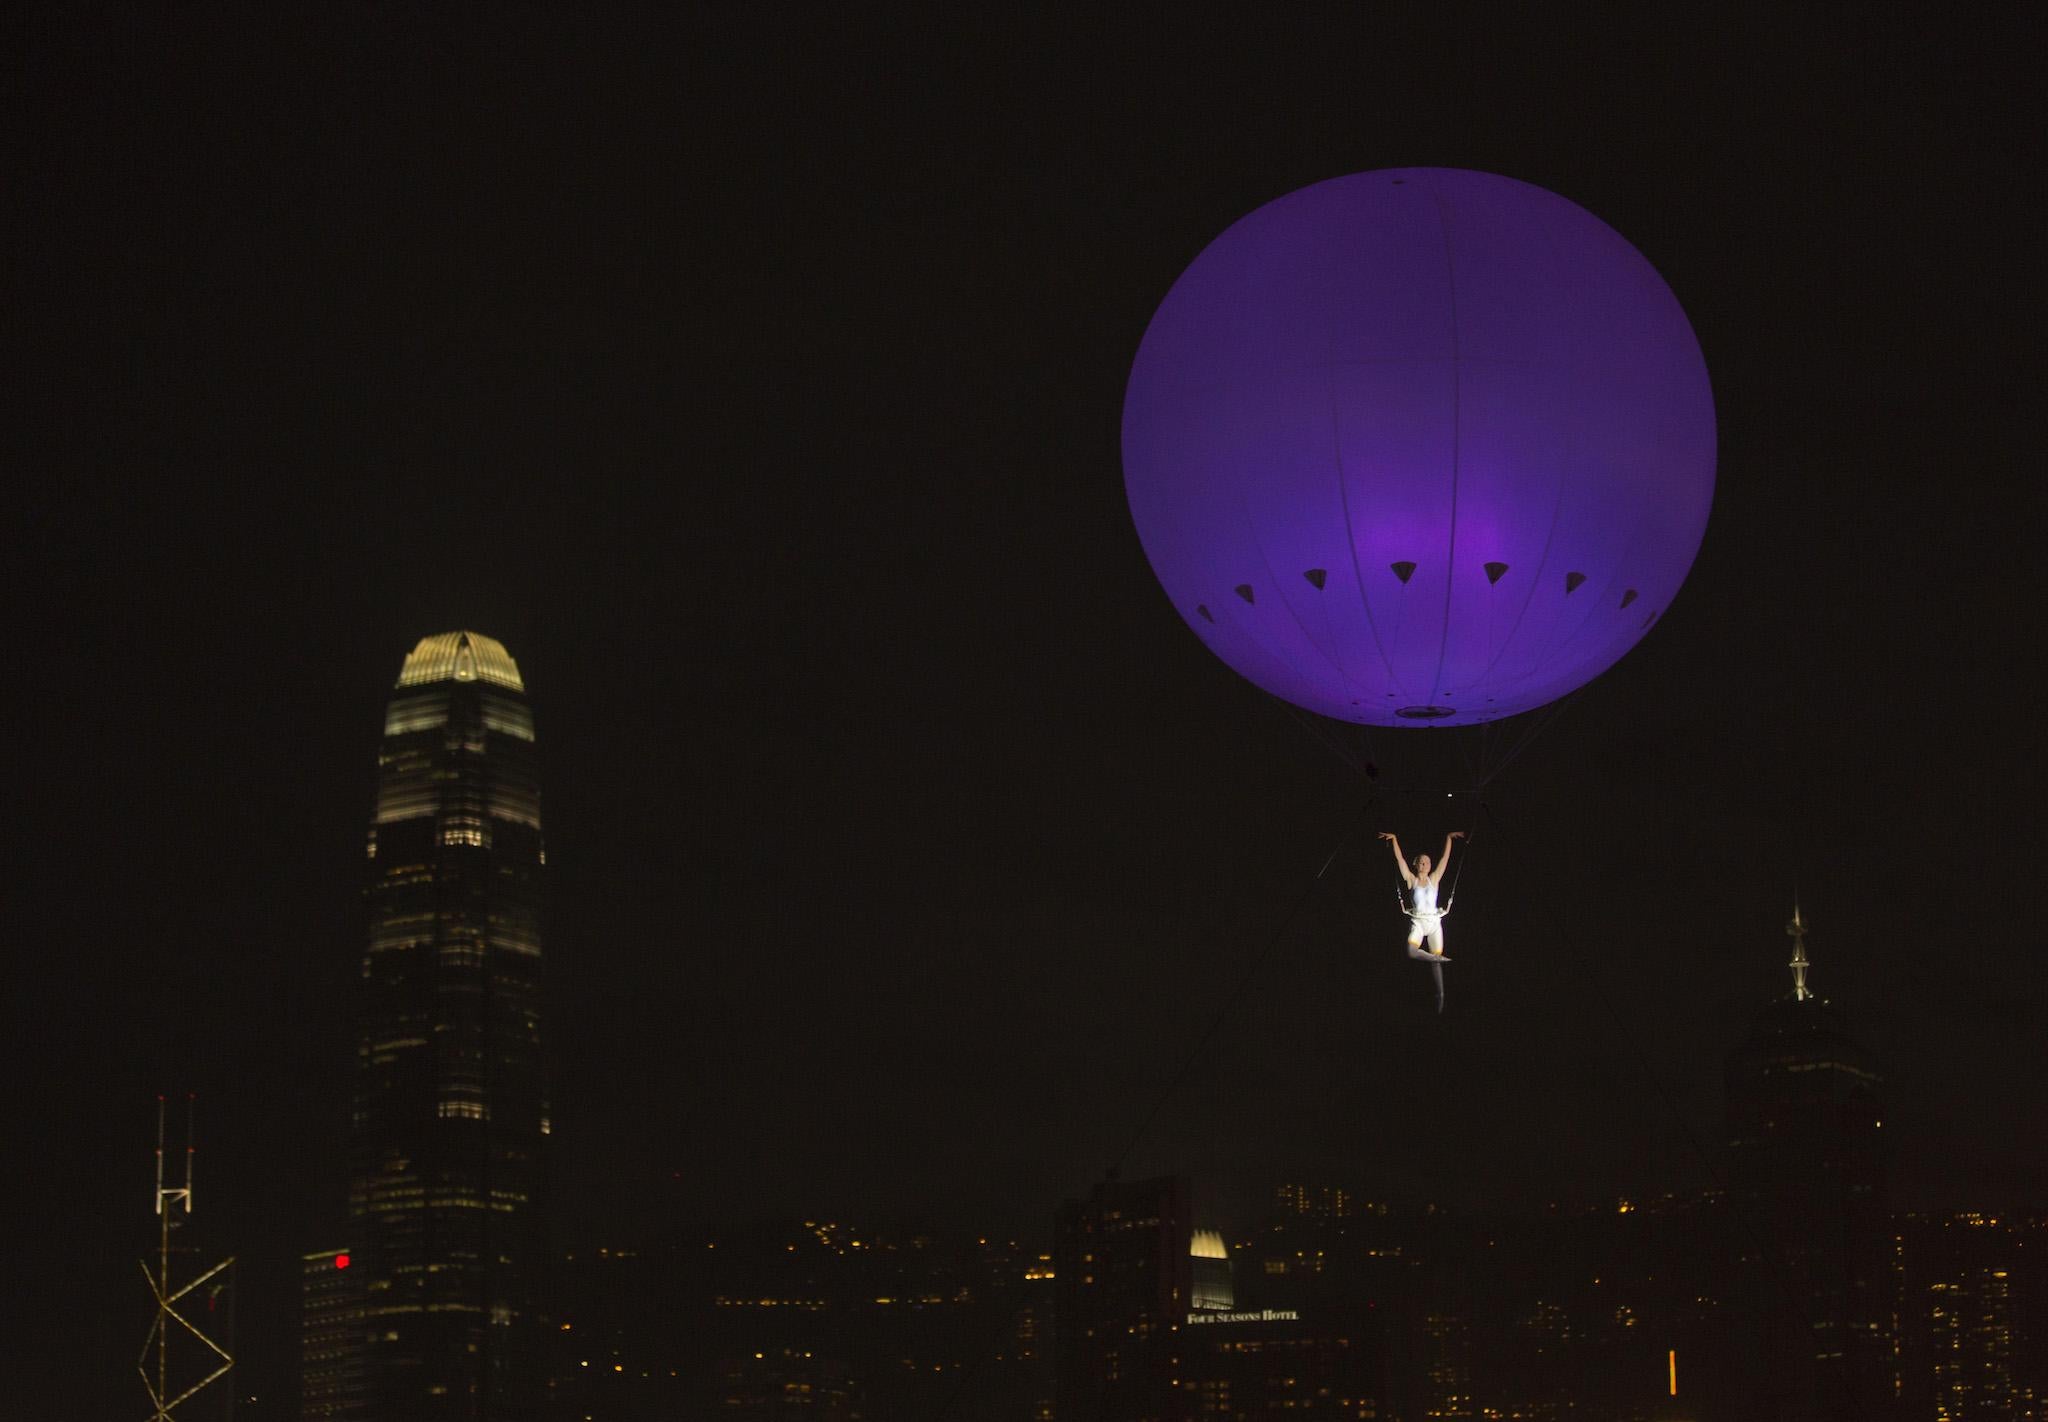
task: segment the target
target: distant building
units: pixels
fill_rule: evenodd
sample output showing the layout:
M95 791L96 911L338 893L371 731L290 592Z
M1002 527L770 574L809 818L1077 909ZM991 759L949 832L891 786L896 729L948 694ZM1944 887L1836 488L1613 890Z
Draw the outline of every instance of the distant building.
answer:
M1319 1223L1331 1223L1347 1218L1355 1212L1374 1208L1346 1187L1339 1185L1290 1182L1275 1186L1272 1193L1272 1206L1275 1214L1282 1216L1296 1216Z
M1286 1310L1253 1310L1238 1314L1218 1314L1214 1321L1191 1324L1183 1344L1181 1388L1187 1400L1185 1416L1196 1419L1356 1419L1373 1422L1394 1417L1386 1405L1382 1359L1384 1350L1376 1327L1361 1315L1345 1322L1303 1320Z
M1286 1275L1241 1277L1221 1231L1190 1226L1188 1183L1178 1177L1097 1185L1086 1200L1066 1203L1056 1220L1058 1422L1194 1422L1199 1419L1305 1418L1391 1420L1383 1327L1373 1312L1378 1302L1347 1287L1327 1290L1310 1311L1300 1303L1319 1281L1304 1274L1307 1291Z
M302 1258L300 1405L300 1422L368 1422L370 1415L365 1391L366 1323L360 1282L362 1273L351 1250L344 1248L311 1253Z
M1984 1422L2035 1417L2024 1363L2028 1341L2023 1313L2030 1264L2013 1223L1992 1215L1964 1214L1906 1216L1897 1222L1900 1339L1905 1415L1949 1422Z
M1478 1417L1472 1363L1472 1330L1465 1314L1453 1307L1433 1308L1422 1316L1422 1344L1421 1416L1432 1422L1463 1422Z
M1182 1325L1193 1295L1190 1252L1192 1240L1187 1184L1177 1176L1134 1182L1108 1181L1095 1186L1086 1200L1064 1203L1055 1220L1057 1418L1062 1422L1177 1422L1189 1415L1177 1387Z
M1891 1416L1898 1387L1891 1332L1891 1234L1887 1212L1879 1071L1837 1012L1809 989L1804 919L1796 908L1791 924L1793 990L1763 1010L1726 1064L1731 1201L1748 1244L1748 1315L1760 1325L1764 1368L1754 1414L1787 1422L1868 1422Z
M722 1365L718 1413L719 1417L788 1419L792 1422L860 1422L861 1414L856 1405L856 1388L842 1364L817 1355L814 1351L777 1346L729 1360Z
M1340 1281L1321 1277L1327 1253L1320 1245L1277 1257L1254 1248L1244 1251L1245 1278L1235 1276L1239 1262L1218 1230L1196 1229L1192 1237L1193 1307L1182 1323L1178 1373L1182 1415L1192 1419L1336 1418L1391 1419L1385 1372L1386 1346L1369 1291L1355 1274ZM1293 1209L1286 1193L1276 1192L1278 1222L1266 1232L1270 1238L1302 1234L1334 1246L1343 1236L1338 1212ZM1282 1264L1281 1271L1268 1272L1263 1265Z
M946 1416L983 1422L1049 1422L1053 1414L1053 1269L1041 1250L991 1235L880 1232L816 1217L757 1221L710 1238L670 1236L642 1246L608 1246L567 1254L559 1278L557 1329L563 1348L554 1422L647 1422L808 1408L808 1417L850 1415L878 1422Z
M547 1247L544 1154L550 1123L542 1056L540 898L544 868L533 718L519 669L502 644L474 632L454 632L423 638L403 663L387 707L367 849L369 930L359 989L349 1212L368 1330L366 1377L376 1422L501 1422L539 1413L546 1400L551 1330L542 1303Z

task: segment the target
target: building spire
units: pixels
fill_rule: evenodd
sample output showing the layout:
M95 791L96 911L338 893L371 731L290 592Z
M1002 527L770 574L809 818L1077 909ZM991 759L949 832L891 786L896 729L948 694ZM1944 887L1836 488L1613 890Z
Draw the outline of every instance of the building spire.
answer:
M1805 1001L1813 996L1807 985L1807 972L1810 965L1805 946L1806 931L1796 892L1794 914L1785 931L1792 937L1794 944L1793 955L1789 963L1793 974L1794 984L1793 998L1798 1001Z

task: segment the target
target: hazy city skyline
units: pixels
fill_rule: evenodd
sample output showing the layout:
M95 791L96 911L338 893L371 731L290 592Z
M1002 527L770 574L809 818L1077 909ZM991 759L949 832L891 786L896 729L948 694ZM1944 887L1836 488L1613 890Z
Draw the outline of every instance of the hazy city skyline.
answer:
M2022 482L2030 453L2029 49L2018 37L1911 16L1645 12L1587 25L1542 13L1330 9L1206 19L748 12L120 10L38 5L18 28L26 119L14 146L14 326L27 353L9 591L18 619L7 1039L16 1054L22 1289L0 1355L34 1416L98 1418L134 1401L155 1097L199 1093L201 1228L233 1238L250 1388L272 1409L291 1393L302 1256L343 1242L364 839L386 687L418 638L469 627L508 646L538 697L549 837L548 1022L560 1250L779 1216L1040 1234L1126 1150L1212 1018L1221 1026L1123 1162L1126 1180L1184 1174L1226 1202L1274 1179L1353 1179L1466 1214L1710 1190L1725 1055L1788 981L1793 895L1810 929L1811 979L1881 1060L1895 1212L2038 1209L2048 1149L2025 1107L2048 1091L2038 1027L2047 980L2023 910L2035 852L2028 654L2041 639ZM1380 828L1430 843L1466 816L1383 796L1202 650L1154 585L1124 500L1117 418L1137 341L1176 274L1239 214L1320 178L1415 163L1507 173L1570 199L1626 235L1684 304L1712 376L1721 457L1701 556L1669 611L1490 787L1461 885L1447 1012L1403 956ZM1329 876L1273 934L1333 850Z

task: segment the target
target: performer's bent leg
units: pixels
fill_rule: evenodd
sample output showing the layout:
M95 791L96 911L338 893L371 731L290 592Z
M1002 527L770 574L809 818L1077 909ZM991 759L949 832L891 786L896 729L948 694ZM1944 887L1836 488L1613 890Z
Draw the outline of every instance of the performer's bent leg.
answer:
M1425 930L1418 926L1409 936L1406 947L1407 954L1411 959L1433 961L1444 960L1441 953L1442 937L1441 927ZM1426 951L1420 945L1426 931L1431 943L1431 949Z

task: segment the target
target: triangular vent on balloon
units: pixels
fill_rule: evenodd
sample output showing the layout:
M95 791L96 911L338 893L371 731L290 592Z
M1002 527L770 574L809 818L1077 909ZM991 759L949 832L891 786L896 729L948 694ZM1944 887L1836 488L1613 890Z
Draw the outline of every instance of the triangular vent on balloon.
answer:
M1242 584L1235 587L1235 592L1248 604L1254 604L1254 591L1251 584Z
M1496 585L1507 572L1510 566L1505 563L1497 561L1489 561L1483 565L1490 585Z
M1198 605L1196 611L1204 620L1213 624L1214 620L1213 616L1205 605Z
M1565 574L1565 590L1568 595L1573 592L1586 581L1586 576L1583 572L1572 571Z
M1327 577L1327 570L1319 568L1311 568L1304 571L1304 578L1319 591L1325 588Z
M1396 561L1390 565L1390 569L1401 583L1407 584L1418 566L1414 561Z
M1624 592L1619 604L1620 608L1625 609L1638 598L1638 593L1636 589L1630 588Z

